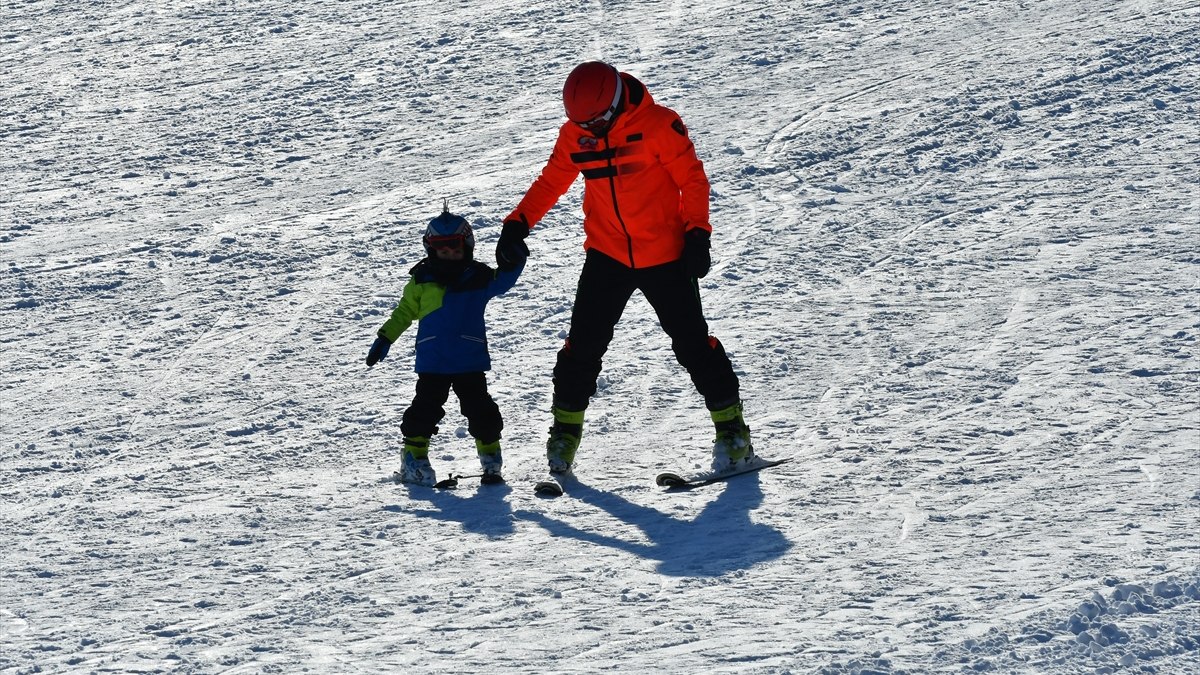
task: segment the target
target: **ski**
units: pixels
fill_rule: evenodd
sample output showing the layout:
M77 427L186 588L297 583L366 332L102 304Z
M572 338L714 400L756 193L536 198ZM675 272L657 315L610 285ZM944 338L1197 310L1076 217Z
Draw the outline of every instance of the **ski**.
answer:
M571 474L565 473L563 474L550 474L547 478L537 482L534 486L534 491L536 495L549 498L555 498L564 495L564 482L568 479Z
M438 489L454 489L458 487L458 483L459 479L480 478L480 485L495 485L504 484L505 480L500 474L494 473L487 473L467 475L456 475L452 473L447 478L435 483L434 487Z
M436 487L439 489L444 489L441 483L445 483L448 481L442 481L433 485L411 481L406 481L403 476L402 472L398 471L394 471L390 478L383 480L399 485L407 485L421 487Z
M655 480L656 484L670 491L678 491L689 490L721 482L733 477L755 472L787 462L790 458L771 460L757 458L754 463L729 471L718 473L709 472L686 477L675 473L665 472L658 475Z
M546 480L538 481L534 486L534 490L535 494L545 497L558 497L563 495L564 491L561 484L551 478Z
M401 472L395 471L390 478L386 478L382 481L397 484L405 484L426 487L431 487L440 490L457 489L460 479L479 478L481 485L493 485L504 484L505 480L501 475L492 473L465 475L458 475L450 473L447 478L437 482L431 486L426 484L409 482L404 480Z

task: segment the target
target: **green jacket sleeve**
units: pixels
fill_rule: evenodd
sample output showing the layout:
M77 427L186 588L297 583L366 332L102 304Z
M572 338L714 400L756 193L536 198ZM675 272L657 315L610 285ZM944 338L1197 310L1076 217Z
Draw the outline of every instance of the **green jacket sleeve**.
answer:
M379 330L378 334L393 344L404 331L410 327L412 323L420 317L421 297L421 289L414 278L410 278L404 289L401 300L388 319Z

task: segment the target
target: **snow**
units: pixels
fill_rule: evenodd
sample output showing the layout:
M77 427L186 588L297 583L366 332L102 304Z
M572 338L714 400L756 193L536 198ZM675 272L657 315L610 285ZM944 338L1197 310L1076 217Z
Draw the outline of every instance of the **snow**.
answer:
M692 2L228 1L65 3L29 0L0 11L0 361L0 672L292 672L1187 673L1200 671L1200 277L1200 6L1188 0ZM494 367L488 380L505 416L506 486L440 492L379 482L398 466L399 418L413 393L411 334L371 371L364 355L420 253L419 232L445 199L473 222L486 261L505 216L543 164L562 116L558 93L569 68L590 57L612 60L684 117L713 183L714 271L700 284L711 327L733 356L759 454L793 461L760 474L678 495L654 486L655 473L704 467L712 426L644 298L634 296L608 355L569 495L538 499L554 356L565 334L582 253L577 186L533 233L531 262L516 289L488 306ZM473 445L453 403L432 451L440 475L475 472Z

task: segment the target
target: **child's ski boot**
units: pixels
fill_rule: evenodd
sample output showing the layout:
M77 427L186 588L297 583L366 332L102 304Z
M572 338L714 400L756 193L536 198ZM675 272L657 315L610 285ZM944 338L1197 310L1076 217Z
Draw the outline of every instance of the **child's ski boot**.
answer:
M402 482L429 486L433 486L436 482L436 474L428 459L429 443L429 437L405 437L400 476Z
M499 439L490 443L485 443L476 439L477 452L482 469L481 484L494 484L505 483L502 474L503 459Z

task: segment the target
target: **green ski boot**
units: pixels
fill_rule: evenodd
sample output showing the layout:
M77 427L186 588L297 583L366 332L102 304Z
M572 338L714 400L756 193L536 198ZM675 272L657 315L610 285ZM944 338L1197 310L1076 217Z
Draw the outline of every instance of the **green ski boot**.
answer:
M499 439L488 444L476 439L477 451L482 470L481 483L486 484L497 484L505 482L501 473L503 464L502 454Z
M750 436L750 430L743 420L742 405L740 401L730 406L709 412L716 428L716 436L712 450L712 472L722 473L752 462L755 458Z
M549 432L550 436L547 445L547 456L550 474L564 474L570 472L581 440L584 417L584 411L568 411L554 406L553 411L555 421Z
M436 474L428 459L429 437L405 437L402 461L401 482L432 486L436 483Z

